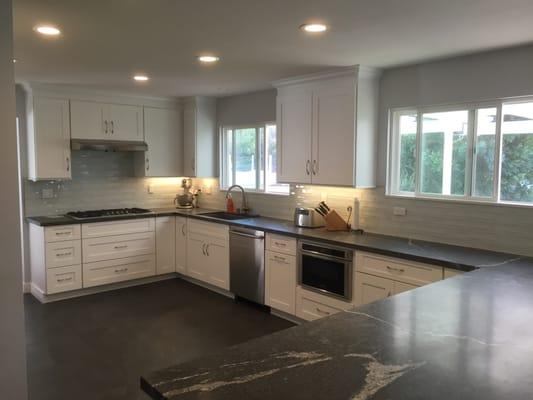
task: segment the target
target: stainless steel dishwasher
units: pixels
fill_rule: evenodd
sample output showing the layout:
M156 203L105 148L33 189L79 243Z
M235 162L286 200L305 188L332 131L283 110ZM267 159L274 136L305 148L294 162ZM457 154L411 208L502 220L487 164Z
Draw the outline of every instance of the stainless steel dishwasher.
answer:
M259 304L264 304L264 283L265 279L264 266L264 232L240 227L230 227L230 291L236 295Z

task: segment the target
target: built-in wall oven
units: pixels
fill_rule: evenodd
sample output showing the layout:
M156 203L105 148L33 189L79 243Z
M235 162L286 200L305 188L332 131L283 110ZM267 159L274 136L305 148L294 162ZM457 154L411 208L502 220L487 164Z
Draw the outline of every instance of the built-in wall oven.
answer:
M352 301L353 250L314 242L299 241L299 284L304 288L347 301Z

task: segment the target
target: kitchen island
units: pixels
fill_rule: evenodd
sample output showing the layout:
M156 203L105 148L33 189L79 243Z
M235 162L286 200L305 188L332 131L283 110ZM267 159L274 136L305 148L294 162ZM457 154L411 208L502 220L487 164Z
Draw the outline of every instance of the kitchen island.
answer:
M505 260L497 256L491 263L488 252L484 263L470 266L483 268L328 317L229 348L219 353L145 375L141 379L141 388L154 399L394 399L533 399L533 259L509 256Z

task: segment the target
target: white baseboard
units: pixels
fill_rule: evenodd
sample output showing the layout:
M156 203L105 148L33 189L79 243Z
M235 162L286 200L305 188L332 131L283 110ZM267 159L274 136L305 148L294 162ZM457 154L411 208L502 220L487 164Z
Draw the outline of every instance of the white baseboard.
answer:
M189 282L220 294L230 298L232 299L236 298L234 294L226 290L198 280L185 275L183 275L179 273L176 274L182 279Z
M22 285L22 289L24 294L29 293L31 293L31 282L23 282Z
M172 279L179 277L177 273L169 273L171 274L150 277L129 281L95 287L48 295L44 294L38 287L32 284L31 287L31 294L42 303L46 303L69 299L93 294L116 290L118 289L142 285L155 282Z
M296 324L299 325L308 321L305 320L298 317L294 315L290 314L271 308L271 314L280 318L287 320Z

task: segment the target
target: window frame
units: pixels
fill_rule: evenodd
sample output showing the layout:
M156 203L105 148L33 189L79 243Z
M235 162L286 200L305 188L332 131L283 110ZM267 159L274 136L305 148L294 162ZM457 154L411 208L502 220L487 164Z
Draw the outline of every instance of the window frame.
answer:
M504 98L485 101L410 107L395 107L389 108L388 115L387 165L386 186L386 196L451 202L514 206L519 207L533 207L533 203L501 200L501 169L502 143L503 105L533 102L533 95L513 98ZM468 110L468 140L465 170L465 195L450 195L426 193L420 190L421 178L422 135L423 127L422 115L428 113ZM491 197L475 196L476 153L478 136L477 131L478 110L484 108L496 108L495 144L494 151L493 180L493 190ZM400 156L399 116L416 114L417 118L415 161L415 192L399 191Z
M267 155L267 126L271 125L275 126L277 131L277 126L276 121L265 121L267 122L245 124L223 125L219 126L219 149L220 187L220 192L226 192L230 186L227 181L228 164L227 159L227 145L226 134L228 130L232 130L232 155L235 155L235 130L244 129L249 129L254 128L256 132L255 160L256 166L255 189L245 188L247 193L254 193L279 196L286 196L290 195L290 187L287 193L273 192L266 191ZM232 169L232 182L235 184L236 169ZM261 186L261 171L264 172L263 182ZM261 139L260 129L263 129L263 134ZM261 158L261 148L264 153Z

